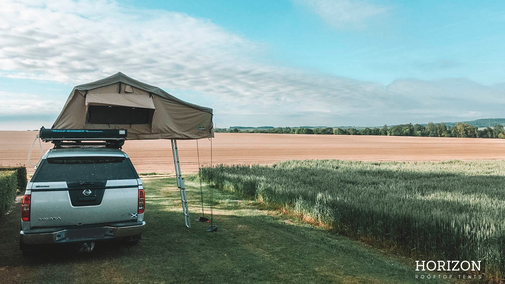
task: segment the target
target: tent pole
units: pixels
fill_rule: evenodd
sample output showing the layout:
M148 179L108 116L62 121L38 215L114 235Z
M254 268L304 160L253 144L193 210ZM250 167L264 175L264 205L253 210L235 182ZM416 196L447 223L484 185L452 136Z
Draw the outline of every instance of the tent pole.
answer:
M179 159L179 155L177 146L177 142L175 139L171 139L171 143L174 162L175 170L176 175L177 185L180 191L182 207L185 220L185 224L187 228L191 228L189 212L187 199L185 187L184 183L184 179L182 177Z

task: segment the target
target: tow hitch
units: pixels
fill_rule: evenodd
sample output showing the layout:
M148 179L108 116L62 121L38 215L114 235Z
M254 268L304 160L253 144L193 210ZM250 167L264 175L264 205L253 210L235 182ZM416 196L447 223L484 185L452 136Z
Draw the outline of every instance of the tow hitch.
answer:
M80 248L79 247L79 252L88 252L86 253L92 252L95 246L95 242L84 242Z

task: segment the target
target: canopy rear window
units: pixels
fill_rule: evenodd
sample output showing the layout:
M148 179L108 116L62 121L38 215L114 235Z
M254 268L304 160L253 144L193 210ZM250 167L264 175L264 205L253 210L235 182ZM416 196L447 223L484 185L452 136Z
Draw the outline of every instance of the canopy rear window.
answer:
M138 176L129 159L118 157L73 157L69 158L49 158L42 161L32 179L32 182L74 181L97 181L121 179L137 179Z
M88 108L87 119L87 123L94 124L150 124L154 113L153 109L131 107L117 106L106 106L90 105Z

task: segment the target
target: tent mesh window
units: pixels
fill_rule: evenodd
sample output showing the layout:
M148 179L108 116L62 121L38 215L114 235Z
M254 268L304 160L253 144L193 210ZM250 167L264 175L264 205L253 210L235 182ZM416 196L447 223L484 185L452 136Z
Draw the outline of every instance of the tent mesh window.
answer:
M150 124L154 113L153 109L118 106L105 106L89 105L88 109L87 118L87 123L92 124Z

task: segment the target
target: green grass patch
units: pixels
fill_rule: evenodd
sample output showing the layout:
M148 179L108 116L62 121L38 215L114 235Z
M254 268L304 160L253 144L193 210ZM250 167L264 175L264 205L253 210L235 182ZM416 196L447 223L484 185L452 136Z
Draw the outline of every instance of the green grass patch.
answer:
M244 196L278 206L311 222L329 224L338 232L359 239L400 247L412 256L424 256L428 259L483 261L487 273L501 279L505 272L505 161L481 161L467 162L455 161L436 163L430 162L416 163L394 162L366 162L326 160L280 162L272 166L223 166L202 169L203 178L216 186Z
M22 166L18 167L0 167L0 171L16 171L17 184L16 186L19 191L23 193L26 188L27 184L27 174L26 167Z
M149 172L147 173L139 173L139 175L140 177L145 176L151 176L162 175L159 173L153 172Z
M416 283L414 268L393 256L388 256L363 244L307 224L278 212L265 210L261 204L255 201L242 200L225 191L214 190L214 223L220 228L214 233L205 232L211 224L196 222L201 213L199 180L194 176L188 176L186 180L192 223L192 229L185 228L179 192L175 185L175 178L146 179L144 183L146 192L146 216L147 228L140 243L135 246L127 246L113 243L99 244L91 254L81 254L59 247L48 250L29 258L22 257L17 246L20 212L18 204L12 215L0 217L0 277L3 283L305 283ZM208 188L204 187L207 218L210 212L208 207L209 195ZM430 283L439 283L439 280L430 280Z
M0 216L1 216L8 212L12 206L14 200L16 196L17 182L17 171L0 171Z

